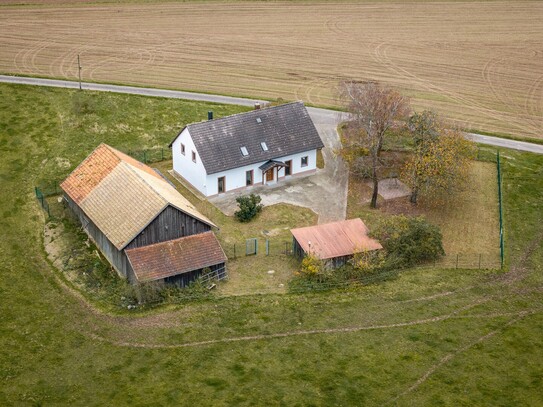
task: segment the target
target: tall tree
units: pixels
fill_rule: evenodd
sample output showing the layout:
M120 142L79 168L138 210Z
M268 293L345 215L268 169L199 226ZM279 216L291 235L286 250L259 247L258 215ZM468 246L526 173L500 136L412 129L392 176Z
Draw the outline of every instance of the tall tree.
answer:
M414 152L402 170L401 177L410 187L412 191L410 200L413 204L417 203L418 198L421 193L434 199L447 196L462 188L466 182L471 160L475 157L476 149L474 143L464 138L462 132L455 128L449 127L441 121L437 114L431 111L424 111L420 113L416 113L410 117L408 125L409 130L414 140Z
M371 177L373 184L373 192L370 206L376 209L377 203L379 175L378 170L380 162L380 155L387 130L398 120L406 118L410 111L409 100L398 92L388 87L375 82L364 83L351 81L345 81L340 84L339 94L345 108L350 114L349 130L360 139L361 143L368 151L371 169Z

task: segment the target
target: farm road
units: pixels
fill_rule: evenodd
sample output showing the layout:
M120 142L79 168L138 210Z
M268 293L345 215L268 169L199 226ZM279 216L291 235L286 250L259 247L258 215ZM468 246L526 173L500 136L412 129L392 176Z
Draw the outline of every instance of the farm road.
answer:
M82 86L84 90L103 91L160 97L173 98L228 104L234 104L246 106L253 106L255 102L266 103L260 100L189 92L115 85L82 82ZM499 147L501 147L530 152L539 154L543 154L543 145L488 136L472 133L468 133L467 138L479 143ZM80 83L73 81L57 80L28 77L19 77L4 75L0 75L0 82L8 83L68 88L77 89ZM331 125L338 122L338 112L332 110L316 108L308 108L309 113L315 122L327 125Z

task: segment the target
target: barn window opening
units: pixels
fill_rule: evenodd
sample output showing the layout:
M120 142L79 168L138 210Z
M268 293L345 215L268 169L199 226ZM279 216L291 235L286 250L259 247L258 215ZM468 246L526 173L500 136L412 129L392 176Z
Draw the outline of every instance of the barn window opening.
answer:
M248 153L249 155L247 148L245 146L241 146L243 147L240 147L241 152L243 156L248 156Z
M268 151L268 147L266 143L265 142L261 142L260 144L263 151Z

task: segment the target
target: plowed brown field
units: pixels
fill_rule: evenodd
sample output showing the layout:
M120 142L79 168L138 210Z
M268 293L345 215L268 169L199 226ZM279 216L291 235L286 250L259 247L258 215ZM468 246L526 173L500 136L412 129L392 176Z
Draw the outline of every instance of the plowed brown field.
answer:
M284 3L266 2L37 5L0 7L0 72L76 79L77 75L77 54L81 54L83 79L259 97L295 99L318 105L335 105L334 88L341 78L381 80L399 88L412 97L415 106L438 109L468 128L532 137L543 138L543 2L504 1L498 2L416 2L412 3L372 2L339 3L306 1Z

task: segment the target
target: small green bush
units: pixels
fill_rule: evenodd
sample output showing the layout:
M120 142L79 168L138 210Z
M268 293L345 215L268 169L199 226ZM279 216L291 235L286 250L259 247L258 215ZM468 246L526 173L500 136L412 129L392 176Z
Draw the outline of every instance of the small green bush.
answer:
M387 253L391 261L399 266L411 266L426 261L434 260L445 254L442 243L442 235L440 229L436 226L428 223L424 217L408 217L401 215L386 218L381 221L371 234L375 238L380 241Z
M263 205L259 203L261 202L261 198L259 195L251 194L250 195L246 195L236 198L239 208L240 209L234 213L235 217L241 222L248 222L254 218L257 214L261 212Z

